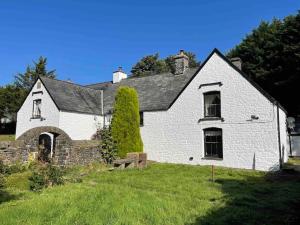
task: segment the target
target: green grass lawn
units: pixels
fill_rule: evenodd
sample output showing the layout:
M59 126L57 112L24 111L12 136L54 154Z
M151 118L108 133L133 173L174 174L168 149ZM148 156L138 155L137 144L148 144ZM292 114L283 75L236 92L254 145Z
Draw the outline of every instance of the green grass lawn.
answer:
M91 167L83 172L81 167L69 171L70 177L85 173L82 183L71 183L46 189L39 193L34 193L27 190L27 182L28 172L10 175L7 179L7 188L0 201L0 224L18 224L22 225L29 224L81 224L160 224L181 225L210 224L214 225L221 224L239 225L244 224L276 224L280 225L287 224L299 224L300 188L300 182L297 176L293 176L286 179L266 179L265 173L221 168L216 168L214 184L210 180L210 167L164 164L153 164L143 170L134 169L121 171L105 171L100 167Z
M15 135L0 135L0 141L11 141L15 140Z

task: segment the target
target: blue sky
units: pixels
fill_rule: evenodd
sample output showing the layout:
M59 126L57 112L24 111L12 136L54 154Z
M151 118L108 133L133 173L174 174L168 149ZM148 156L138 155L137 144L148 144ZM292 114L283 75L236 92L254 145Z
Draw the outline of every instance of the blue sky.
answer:
M14 75L25 70L26 66L30 64L40 56L48 57L48 68L57 70L58 79L68 79L81 84L95 83L112 79L112 72L121 65L128 74L131 68L141 57L158 52L163 57L177 53L181 48L195 53L202 62L214 47L225 53L237 44L263 20L271 21L273 17L282 18L287 15L296 13L300 6L300 0L253 0L249 1L233 0L222 1L202 0L174 0L170 1L156 0L147 1L137 0L122 1L114 0L107 1L77 0L42 0L23 0L0 1L0 85L4 85L13 81Z

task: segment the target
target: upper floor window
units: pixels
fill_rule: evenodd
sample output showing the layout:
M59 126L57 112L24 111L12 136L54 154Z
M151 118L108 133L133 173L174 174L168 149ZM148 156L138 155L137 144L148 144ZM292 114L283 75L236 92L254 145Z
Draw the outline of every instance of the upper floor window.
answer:
M40 118L41 116L41 99L37 99L33 101L33 112L32 117L35 118Z
M208 129L204 129L204 137L205 157L219 158L223 158L223 154L222 137L222 129L216 128L206 128Z
M221 105L220 92L216 91L212 91L214 92L210 92L204 93L204 117L221 117Z

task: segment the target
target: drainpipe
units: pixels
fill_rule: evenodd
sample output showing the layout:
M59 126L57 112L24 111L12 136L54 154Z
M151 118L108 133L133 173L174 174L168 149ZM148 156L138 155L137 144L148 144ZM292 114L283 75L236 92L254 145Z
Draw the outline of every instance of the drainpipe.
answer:
M280 103L276 102L277 110L277 126L278 138L279 154L279 165L281 170L282 168L282 162L281 149L281 145L280 130L280 126L279 111L279 104Z
M104 128L105 124L104 109L104 99L103 101L104 97L104 95L103 97L104 93L102 89L101 92L101 114L103 117L103 123L102 128Z

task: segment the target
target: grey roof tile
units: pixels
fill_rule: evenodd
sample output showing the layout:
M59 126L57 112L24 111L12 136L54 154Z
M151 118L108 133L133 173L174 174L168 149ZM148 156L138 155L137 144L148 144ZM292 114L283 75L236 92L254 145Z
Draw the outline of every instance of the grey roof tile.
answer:
M69 82L63 81L58 80L45 77L40 77L47 90L53 99L55 103L60 110L67 111L92 114L101 115L101 91L74 84Z
M171 73L166 73L140 77L130 77L114 84L111 81L83 86L59 80L41 77L41 79L58 107L62 110L93 114L101 114L101 89L104 93L104 114L112 112L116 90L121 86L127 86L135 88L138 93L141 111L145 111L166 110L175 99L180 92L196 72L197 68L192 69L188 69L183 75L175 75Z

